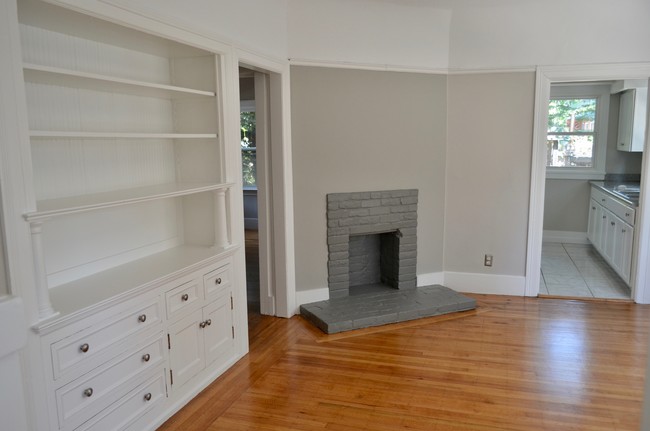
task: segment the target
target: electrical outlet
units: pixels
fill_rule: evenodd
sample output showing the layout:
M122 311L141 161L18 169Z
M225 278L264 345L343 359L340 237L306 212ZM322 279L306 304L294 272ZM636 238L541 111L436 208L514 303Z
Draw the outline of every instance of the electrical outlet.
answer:
M488 267L492 267L493 261L493 256L488 254L485 254L484 261L484 266Z

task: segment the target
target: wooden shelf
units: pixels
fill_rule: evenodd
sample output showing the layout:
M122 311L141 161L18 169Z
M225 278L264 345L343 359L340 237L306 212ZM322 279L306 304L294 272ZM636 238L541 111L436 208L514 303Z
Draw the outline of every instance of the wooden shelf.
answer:
M81 139L209 139L216 138L218 134L193 134L171 133L131 133L97 132L43 131L32 130L30 133L30 138L58 138Z
M23 68L26 81L30 82L93 90L131 94L148 97L169 98L215 97L215 92L155 83L127 79L54 67L31 64L24 64Z
M41 330L56 323L66 316L79 311L91 313L97 308L106 306L105 301L120 301L124 300L123 296L138 288L145 289L150 283L159 283L166 278L174 278L181 271L191 271L194 266L204 265L207 260L215 258L234 248L208 247L182 245L131 262L49 289L50 297L53 306L60 314L51 321L38 325Z
M53 217L88 211L97 210L123 205L127 205L159 199L171 198L232 187L232 183L175 183L119 190L107 192L38 201L36 211L23 215L28 222L43 220Z

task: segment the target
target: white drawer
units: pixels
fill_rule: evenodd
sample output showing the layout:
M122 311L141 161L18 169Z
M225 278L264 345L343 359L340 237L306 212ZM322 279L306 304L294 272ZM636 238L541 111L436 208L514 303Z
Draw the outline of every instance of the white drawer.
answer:
M205 275L203 279L206 299L211 299L217 297L222 292L228 289L232 283L232 267L230 259L229 259L224 265Z
M131 354L125 356L106 366L100 371L89 376L84 376L62 387L55 392L59 422L59 426L66 429L75 428L94 416L132 390L135 381L149 370L158 367L163 361L163 341L162 334L158 334L157 338Z
M114 347L119 344L124 345L135 340L128 339L148 329L157 326L162 328L161 312L159 299L157 297L135 308L105 320L52 344L51 349L53 368L53 375L55 380L69 372L79 375L100 365L123 351Z
M201 305L203 298L203 290L198 279L194 279L165 292L165 296L167 315L169 320L179 317Z
M624 221L634 227L635 221L635 209L624 203L616 199L612 198L608 203L608 209Z
M152 378L143 383L120 400L111 405L96 416L81 426L75 431L116 431L133 430L141 431L144 424L138 422L145 414L163 403L166 396L164 370L161 369L159 373Z

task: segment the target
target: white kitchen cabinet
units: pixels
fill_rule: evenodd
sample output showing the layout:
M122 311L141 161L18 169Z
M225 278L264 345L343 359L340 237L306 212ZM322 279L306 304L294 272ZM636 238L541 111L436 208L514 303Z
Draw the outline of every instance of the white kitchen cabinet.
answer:
M648 88L636 88L629 89L620 93L620 103L618 131L617 149L621 151L634 152L641 152L644 150L646 121L647 100Z
M588 224L588 238L592 244L614 270L628 285L631 280L631 266L634 243L634 221L635 209L616 198L592 186Z

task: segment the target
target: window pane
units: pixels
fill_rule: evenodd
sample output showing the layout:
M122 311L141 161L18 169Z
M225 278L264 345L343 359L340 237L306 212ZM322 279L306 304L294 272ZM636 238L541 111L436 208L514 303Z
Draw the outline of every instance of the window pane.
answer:
M594 128L596 111L596 99L592 98L586 99L551 99L549 103L548 132L593 132Z
M242 161L243 186L256 186L256 146L255 142L256 136L256 129L255 112L241 112L240 117Z
M548 135L547 140L547 167L578 167L589 168L593 167L593 151L594 135Z

